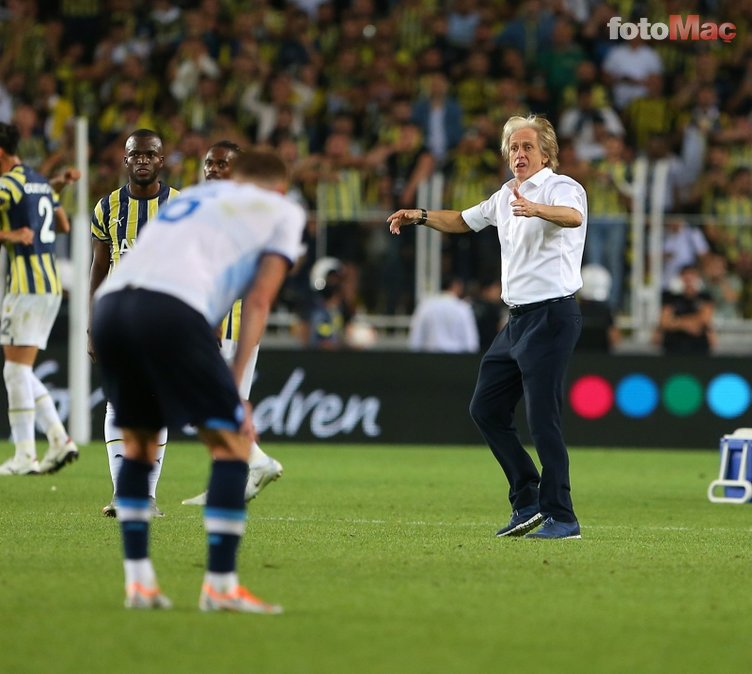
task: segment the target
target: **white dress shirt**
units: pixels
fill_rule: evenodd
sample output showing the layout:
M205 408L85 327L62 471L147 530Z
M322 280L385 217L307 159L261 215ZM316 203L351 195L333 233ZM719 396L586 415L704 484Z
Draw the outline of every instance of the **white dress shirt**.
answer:
M581 213L583 220L579 227L562 227L538 217L514 216L510 204L517 199L512 191L516 181L510 180L488 199L462 212L462 217L471 230L478 231L488 226L497 226L501 255L502 300L509 306L523 305L573 294L583 286L580 271L584 248L587 222L587 200L584 188L570 177L557 174L545 167L523 182L519 189L520 195L532 202L544 205L570 207Z

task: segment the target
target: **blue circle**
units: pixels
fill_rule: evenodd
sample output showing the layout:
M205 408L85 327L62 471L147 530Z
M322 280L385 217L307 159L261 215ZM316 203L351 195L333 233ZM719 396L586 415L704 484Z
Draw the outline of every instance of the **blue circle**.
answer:
M647 376L642 374L634 374L624 377L616 386L616 405L625 416L636 418L646 417L656 409L659 401L659 391L655 382Z
M706 396L708 407L718 416L724 418L733 418L741 415L749 408L751 396L750 385L744 378L737 374L725 373L715 377L708 385Z

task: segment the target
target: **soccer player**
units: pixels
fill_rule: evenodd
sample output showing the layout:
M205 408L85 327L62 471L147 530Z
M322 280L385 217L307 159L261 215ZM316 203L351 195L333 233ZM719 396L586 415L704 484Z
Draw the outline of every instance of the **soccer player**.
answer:
M62 288L55 260L54 247L56 232L68 233L70 224L55 192L46 178L21 162L17 153L20 135L16 125L0 124L0 236L8 256L8 271L0 325L0 338L5 360L3 375L8 397L10 426L15 448L15 456L0 465L0 475L24 475L54 472L78 458L78 449L67 434L47 389L32 371L38 351L45 348L62 300ZM41 462L36 457L35 424L39 425L48 437L49 447Z
M94 210L91 222L93 257L90 274L90 299L104 280L129 253L148 220L156 216L158 209L166 202L176 196L180 192L158 180L164 161L162 141L157 133L148 129L138 129L126 139L124 161L127 170L128 182L99 201ZM114 412L108 400L105 413L104 432L110 472L114 490L123 455L123 434L114 422ZM165 429L160 435L159 450L150 480L149 494L153 511L156 516L164 516L156 505L156 490L162 468L167 436ZM115 517L115 493L112 501L101 510L105 516ZM93 361L97 358L90 338L88 351Z
M254 439L252 443L249 461L249 475L245 493L246 502L252 499L268 484L282 476L283 468L279 462L266 454ZM234 161L242 152L241 148L232 141L223 140L216 143L209 148L206 155L203 168L206 181L230 179ZM219 335L221 342L221 353L227 362L231 363L237 349L242 300L234 302L231 312L223 319ZM248 401L258 356L259 344L255 344L250 359L239 386L241 400ZM195 497L184 500L182 505L206 505L206 492Z
M117 516L121 524L125 558L126 608L168 608L171 602L161 593L149 554L149 520L148 477L158 452L160 428L194 425L213 459L203 519L208 538L208 562L199 601L200 610L278 614L282 608L259 600L239 584L236 568L237 550L245 528L245 490L251 441L255 435L248 403L242 404L237 390L254 346L259 343L271 307L297 253L306 217L301 207L282 197L288 179L287 166L275 152L250 151L236 158L232 181L207 182L188 189L164 207L143 233L138 245L102 285L95 297L92 334L106 393L116 412L116 422L123 430L125 456L117 480ZM216 347L216 329L237 298L244 298L237 350L230 370Z

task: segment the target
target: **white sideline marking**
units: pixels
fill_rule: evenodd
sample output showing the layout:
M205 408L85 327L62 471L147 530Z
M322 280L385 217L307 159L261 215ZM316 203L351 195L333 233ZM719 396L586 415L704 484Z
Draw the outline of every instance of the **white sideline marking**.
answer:
M334 518L310 517L255 517L251 515L249 519L264 522L281 522L304 523L308 522L365 525L427 526L432 527L493 527L498 526L499 522L457 522L412 520L404 521L398 520ZM583 525L586 530L594 529L668 531L691 531L699 529L705 532L737 532L752 531L750 527L743 528L719 527L657 526L605 525Z

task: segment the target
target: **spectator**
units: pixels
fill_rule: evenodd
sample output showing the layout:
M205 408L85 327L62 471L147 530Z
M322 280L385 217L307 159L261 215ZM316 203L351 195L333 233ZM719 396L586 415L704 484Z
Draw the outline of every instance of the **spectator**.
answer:
M609 299L611 294L611 275L605 267L595 264L586 264L581 271L583 285L578 295L580 309L582 314L582 330L576 346L576 351L591 351L609 353L621 340L621 333L615 323Z
M485 114L488 107L488 101L493 98L496 92L496 82L490 75L490 56L480 51L473 51L466 60L461 74L458 78L456 89L457 99L461 106L466 120L472 119L474 115Z
M477 328L479 340L479 348L482 353L486 352L508 319L506 305L501 302L501 285L498 273L481 281L479 290L471 302Z
M478 6L478 0L454 0L447 16L447 38L450 45L457 47L463 50L470 50L474 44L476 31L480 23L481 17Z
M625 259L625 253L631 196L631 167L626 159L624 144L620 136L610 135L606 141L604 158L592 164L588 173L586 184L590 201L590 217L588 235L586 240L585 257L587 263L604 266L611 276L609 300L611 311L618 312L622 306Z
M22 102L24 97L24 90L26 86L26 79L22 72L18 71L11 71L4 79L0 81L0 123L10 123L12 119L16 106Z
M685 206L689 212L697 212L710 213L712 209L712 204L724 195L729 176L731 172L729 149L724 145L717 142L708 147L700 176L693 182L688 191Z
M554 22L554 16L550 9L540 0L523 0L518 8L516 17L507 23L496 41L503 47L510 47L520 54L526 66L533 66L544 45L549 44Z
M705 289L712 299L714 307L714 319L719 322L740 320L742 316L740 304L743 288L743 283L740 277L728 268L728 262L722 255L711 253L703 258L702 265L703 281Z
M710 248L701 229L691 226L682 216L672 215L666 218L664 226L662 288L667 290L685 267L693 265L701 266L706 257L710 255Z
M452 210L462 210L467 204L478 203L495 190L499 182L498 149L490 149L487 136L477 128L473 127L466 130L461 141L452 152L444 173L445 179L444 203ZM496 272L498 265L498 256L495 248L496 236L491 228L486 228L473 237L451 237L443 243L447 255L451 256L450 265L463 279L479 278L490 274L492 270ZM404 235L409 235L409 229Z
M706 224L705 231L715 251L722 254L733 263L737 263L744 254L752 249L752 194L752 171L744 166L734 170L729 177L725 194L714 200L710 205L710 216Z
M681 154L683 162L687 168L690 180L695 181L700 177L706 157L708 146L714 142L718 133L728 126L728 116L719 109L717 92L712 85L704 85L698 89L694 103L685 113L679 115L677 121L678 130L681 134Z
M181 110L189 128L206 136L210 133L215 126L220 102L220 84L218 80L204 75L199 78L198 84L195 92L184 100Z
M576 74L579 64L585 60L585 52L579 43L575 41L575 33L574 26L570 19L561 16L554 21L550 40L542 49L537 61L536 66L543 74L550 97L551 110L559 111L564 90L576 82Z
M664 291L660 318L656 339L662 346L665 354L708 355L716 344L717 338L713 325L714 307L711 296L703 289L701 276L697 267L693 265L688 265L681 270L676 292Z
M29 166L46 174L46 170L43 166L48 154L48 144L36 110L31 105L23 104L17 106L14 115L13 121L19 132L18 150L20 155L24 157L24 163Z
M43 73L38 76L35 106L38 114L44 125L44 134L48 142L50 149L57 149L64 141L67 126L74 116L73 102L59 95L55 78L51 73Z
M219 77L221 73L220 69L215 60L211 58L206 44L198 37L187 37L180 45L175 55L169 64L168 69L169 91L176 100L180 102L184 101L194 94L198 86L201 75L215 78Z
M675 112L668 97L663 94L664 83L661 74L651 74L644 79L645 90L644 94L630 101L623 111L627 124L628 132L634 147L639 150L644 149L650 137L660 134L669 135L674 130Z
M449 80L443 73L435 73L430 76L428 86L428 92L417 100L413 107L413 119L420 127L425 137L427 146L440 167L446 159L448 154L457 144L461 138L463 129L462 124L463 111L457 100L449 94Z
M578 158L588 161L603 159L606 153L605 146L605 140L608 135L624 136L624 127L618 114L609 105L595 106L592 86L588 84L581 84L577 90L577 102L575 106L566 109L562 114L559 121L558 129L560 138L572 140Z
M383 190L388 196L389 208L399 208L414 201L417 195L418 186L430 177L435 167L434 158L423 142L423 136L418 126L413 123L407 123L398 128L396 141L390 145L378 148L369 155L369 163L377 165L386 164L387 173L383 178L384 185ZM384 292L385 312L390 315L396 313L399 306L404 311L411 305L414 274L414 231L402 242L396 242L392 236L386 243L385 257L381 266L382 286Z
M519 115L524 116L529 114L530 109L527 101L523 84L513 76L503 76L496 81L494 94L492 98L492 104L486 112L494 129L501 127L509 117Z
M607 81L610 85L615 106L620 111L626 109L630 102L638 98L643 97L648 94L647 79L650 75L662 75L663 67L659 54L638 37L624 43L620 43L609 50L602 64L603 71Z
M667 213L674 212L686 202L691 192L691 180L682 161L673 150L670 138L667 134L655 134L648 139L643 155L648 161L647 185L653 185L656 168L660 162L665 161L668 166L663 207L663 211ZM653 189L648 189L646 197L645 210L650 212Z
M564 109L577 106L578 93L580 89L590 88L592 96L592 104L595 109L611 108L611 101L608 88L601 82L599 69L595 62L586 59L579 63L576 70L576 81L565 88L562 97L562 105Z
M365 164L364 159L353 155L351 151L352 137L347 133L331 133L326 140L324 151L319 157L317 169L307 174L307 183L304 187L315 199L319 219L325 223L326 239L326 253L346 262L361 262L364 255L360 222L364 208L364 196Z
M310 272L311 287L314 291L313 302L307 317L304 335L304 342L311 348L327 350L334 350L342 348L345 344L346 331L350 316L346 310L342 286L343 278L342 264L334 258L325 257L318 260Z
M441 294L427 297L420 301L411 319L409 338L409 346L412 351L421 351L451 353L460 353L477 352L479 348L479 335L472 308L463 298L464 292L464 283L457 277L450 276L443 278L441 286Z

